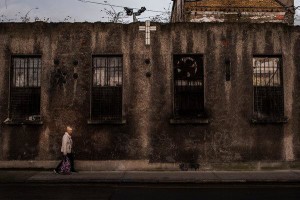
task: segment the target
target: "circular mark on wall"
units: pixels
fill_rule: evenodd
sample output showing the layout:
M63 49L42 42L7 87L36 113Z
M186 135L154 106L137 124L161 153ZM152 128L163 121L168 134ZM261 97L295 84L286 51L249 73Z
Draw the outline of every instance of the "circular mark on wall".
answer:
M54 63L55 65L59 65L60 62L59 59L54 59Z
M74 73L73 76L74 79L78 79L78 74L76 73Z
M147 72L146 74L146 78L147 76L148 78L151 77L152 73L151 75L151 72Z
M145 59L145 63L148 64L150 64L151 60L150 62L150 59Z

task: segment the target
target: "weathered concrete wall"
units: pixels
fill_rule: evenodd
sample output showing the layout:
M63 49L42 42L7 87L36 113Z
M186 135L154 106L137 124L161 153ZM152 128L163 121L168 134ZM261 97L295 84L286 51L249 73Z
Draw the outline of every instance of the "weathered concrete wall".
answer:
M184 20L184 0L173 0L173 5L171 17L171 22L183 22Z
M1 127L0 160L51 160L60 158L61 139L66 123L75 128L74 139L77 160L149 160L154 163L173 162L187 162L192 160L209 163L219 162L274 161L299 160L300 156L299 118L300 112L299 72L300 68L300 28L280 24L188 23L162 25L156 23L157 31L151 34L151 47L145 46L145 33L137 30L140 23L126 25L97 23L53 24L40 23L28 24L0 24L0 115ZM42 54L41 112L43 125L7 125L3 123L7 117L10 60L12 54ZM90 103L90 89L92 58L96 54L123 54L123 115L127 122L123 125L88 125ZM205 103L209 124L185 125L169 124L173 114L173 71L172 64L173 54L202 54L204 58L205 84ZM251 120L253 111L252 58L254 54L269 55L283 55L283 69L285 114L290 120L285 124L252 124ZM61 68L67 75L66 83L61 87L51 84L51 74L54 70L54 59L59 59ZM224 59L232 60L231 81L225 82ZM78 79L72 78L75 70L78 74ZM73 65L74 59L79 61L78 67ZM152 62L149 64L144 63L147 58ZM146 72L151 72L151 77L146 76Z

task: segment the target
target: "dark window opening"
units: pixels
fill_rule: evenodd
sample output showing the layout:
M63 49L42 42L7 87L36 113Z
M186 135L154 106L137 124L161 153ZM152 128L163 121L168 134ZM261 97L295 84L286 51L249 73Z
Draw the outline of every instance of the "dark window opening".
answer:
M174 112L175 118L195 118L204 116L204 91L203 58L201 55L174 55L173 63L174 67Z
M93 80L92 87L91 116L93 120L109 121L110 120L121 120L122 118L122 72L122 56L98 56L93 58Z
M284 99L282 79L282 75L281 58L279 57L253 57L253 75L254 97L254 117L258 119L267 119L278 120L283 119L284 115Z
M25 120L33 121L40 120L40 111L41 89L41 56L13 56L12 59L11 80L10 87L10 118L15 121L27 121Z

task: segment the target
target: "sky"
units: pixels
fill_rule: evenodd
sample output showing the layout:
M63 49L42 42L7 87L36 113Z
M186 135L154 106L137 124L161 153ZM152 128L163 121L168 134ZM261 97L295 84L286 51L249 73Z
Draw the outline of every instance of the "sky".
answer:
M8 19L19 19L25 16L27 12L29 12L27 16L32 20L36 17L41 19L45 19L49 18L50 21L55 22L67 21L72 22L76 21L77 22L90 21L88 22L105 21L109 21L104 9L111 10L113 9L109 6L102 5L91 3L84 3L78 0L0 0L0 17ZM172 0L102 0L90 0L90 1L102 3L107 2L108 4L120 6L121 7L114 7L116 12L124 11L123 7L137 8L146 7L147 10L140 16L140 21L144 21L154 16L162 14L161 12L157 12L147 11L148 10L161 11L164 13L167 13L165 11L172 8ZM128 22L132 22L132 17L126 17L122 19ZM138 11L135 8L134 11Z
M20 21L22 17L27 16L32 21L37 17L41 20L47 20L53 22L61 22L65 21L70 22L85 22L83 21L93 22L100 21L105 22L110 20L104 9L111 10L113 9L109 6L91 3L84 3L78 0L0 0L0 21L4 20ZM172 0L99 0L89 0L94 2L103 3L107 2L109 4L119 6L114 8L116 12L124 11L123 7L137 8L146 7L147 10L138 17L140 21L144 21L157 15L166 14L167 10L171 11L172 5ZM132 17L124 16L123 22L128 23L132 22ZM300 25L300 7L297 13L299 19L294 22L298 25ZM300 6L300 0L295 0L295 7ZM163 11L161 12L152 12L154 11ZM133 10L137 12L137 9Z

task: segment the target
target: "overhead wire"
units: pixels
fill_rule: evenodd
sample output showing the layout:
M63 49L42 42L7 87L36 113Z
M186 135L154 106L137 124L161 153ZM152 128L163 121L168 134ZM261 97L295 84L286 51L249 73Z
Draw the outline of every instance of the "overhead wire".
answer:
M127 6L114 5L107 3L96 2L87 0L76 0L84 3L88 3L97 4L110 6L118 8L123 8ZM149 12L153 12L162 13L167 12L165 11L149 10L148 9L145 11ZM141 9L139 8L131 8L134 9Z

